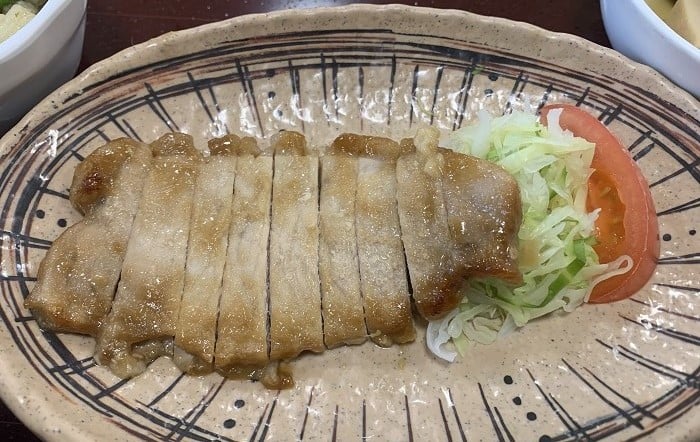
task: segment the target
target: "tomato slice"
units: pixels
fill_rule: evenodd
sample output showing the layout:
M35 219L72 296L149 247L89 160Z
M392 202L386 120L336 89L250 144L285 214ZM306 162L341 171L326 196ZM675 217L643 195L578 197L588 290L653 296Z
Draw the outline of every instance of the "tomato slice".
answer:
M553 109L561 109L560 126L596 145L591 167L594 171L588 181L588 192L587 207L589 211L597 208L601 209L596 225L597 244L594 248L599 257L601 263L608 263L625 254L633 258L633 267L627 273L610 278L596 285L589 301L595 303L611 302L629 297L641 289L648 281L654 272L660 252L657 216L647 181L627 150L606 127L592 115L577 107L566 104L554 104L543 107L540 120L546 125L546 114Z

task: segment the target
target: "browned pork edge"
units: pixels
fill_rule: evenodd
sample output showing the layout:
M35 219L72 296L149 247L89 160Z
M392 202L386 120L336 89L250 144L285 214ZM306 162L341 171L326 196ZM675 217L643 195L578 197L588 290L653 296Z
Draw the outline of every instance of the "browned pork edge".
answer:
M99 328L111 307L134 218L141 196L143 184L150 168L151 152L149 146L126 138L119 138L97 149L76 167L70 191L70 201L85 216L82 220L67 229L55 240L39 266L36 284L25 301L25 306L30 309L42 328L62 332L70 332L96 336Z

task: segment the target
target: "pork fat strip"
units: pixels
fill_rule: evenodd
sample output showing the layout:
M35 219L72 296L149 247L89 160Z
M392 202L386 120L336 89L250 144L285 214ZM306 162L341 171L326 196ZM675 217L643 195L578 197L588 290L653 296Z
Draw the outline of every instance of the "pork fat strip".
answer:
M72 332L95 336L104 318L110 310L134 217L138 207L143 185L151 163L151 150L147 145L123 138L111 142L91 153L76 169L70 192L70 201L85 217L78 223L72 226L56 239L40 265L37 282L25 303L43 328L55 331Z
M413 341L415 337L407 280L407 274L401 237L396 197L396 160L401 152L399 144L386 138L343 134L335 140L331 147L333 153L344 153L358 158L358 168L355 215L361 289L364 305L366 326L372 340L382 346Z
M318 157L314 155L300 155L306 152L306 143L303 135L293 132L280 132L273 141L274 151L274 169L269 259L270 360L280 360L292 358L306 350L319 352L324 350L318 262Z
M355 215L355 202L357 183L358 159L347 155L336 155L330 154L321 158L320 212L319 273L321 284L324 340L326 347L331 348L344 344L359 344L367 339L363 304L360 288L360 279L356 240Z
M190 232L188 241L184 288L176 330L174 361L182 371L197 373L207 372L213 370L213 363L220 292L224 267L227 257L228 240L235 180L237 148L241 140L236 136L228 136L224 139L213 140L209 142L210 155L206 161L200 164L195 187Z
M107 317L98 337L95 357L100 364L107 365L118 376L125 378L137 375L144 371L147 364L160 355L171 352L173 339L183 290L186 259L186 249L189 234L193 191L201 155L194 147L191 136L180 134L167 134L151 144L154 156L152 166L146 181L138 211L135 218L122 269L121 278L111 311Z
M396 173L398 183L397 196L403 243L413 292L413 298L420 314L427 319L436 319L442 317L458 305L462 297L460 291L465 276L453 262L452 252L453 248L442 191L442 177L445 159L438 150L437 141L437 129L430 128L418 131L415 140L416 152L400 156L397 162Z
M273 175L273 156L258 155L254 150L243 150L238 158L227 256L222 285L215 357L215 368L229 377L258 377L257 371L268 364L268 291L267 284L271 194Z

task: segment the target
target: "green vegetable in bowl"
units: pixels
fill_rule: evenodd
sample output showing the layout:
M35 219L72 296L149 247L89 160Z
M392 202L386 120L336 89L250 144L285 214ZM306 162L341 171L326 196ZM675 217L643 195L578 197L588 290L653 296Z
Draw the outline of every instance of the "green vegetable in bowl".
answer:
M0 34L0 42L6 40L26 24L35 16L46 1L47 0L0 0Z
M10 6L14 4L24 3L30 5L38 10L47 0L0 0L0 8L4 14L6 13Z

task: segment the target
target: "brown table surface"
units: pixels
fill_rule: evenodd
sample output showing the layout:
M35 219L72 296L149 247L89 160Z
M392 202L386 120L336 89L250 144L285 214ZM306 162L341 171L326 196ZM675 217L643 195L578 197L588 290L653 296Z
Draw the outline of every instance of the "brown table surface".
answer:
M118 51L169 31L188 28L203 24L250 13L257 13L292 8L344 5L361 1L329 0L221 0L206 2L195 0L122 0L117 2L109 0L88 0L85 40L79 71L82 71L94 63L110 56ZM459 0L420 0L415 1L366 1L361 3L387 4L394 3L440 8L460 9L484 15L498 16L514 20L528 22L549 30L574 34L604 46L611 47L604 30L598 0L563 1L559 0ZM14 415L4 404L0 401L0 438L6 441L31 441L37 439Z

